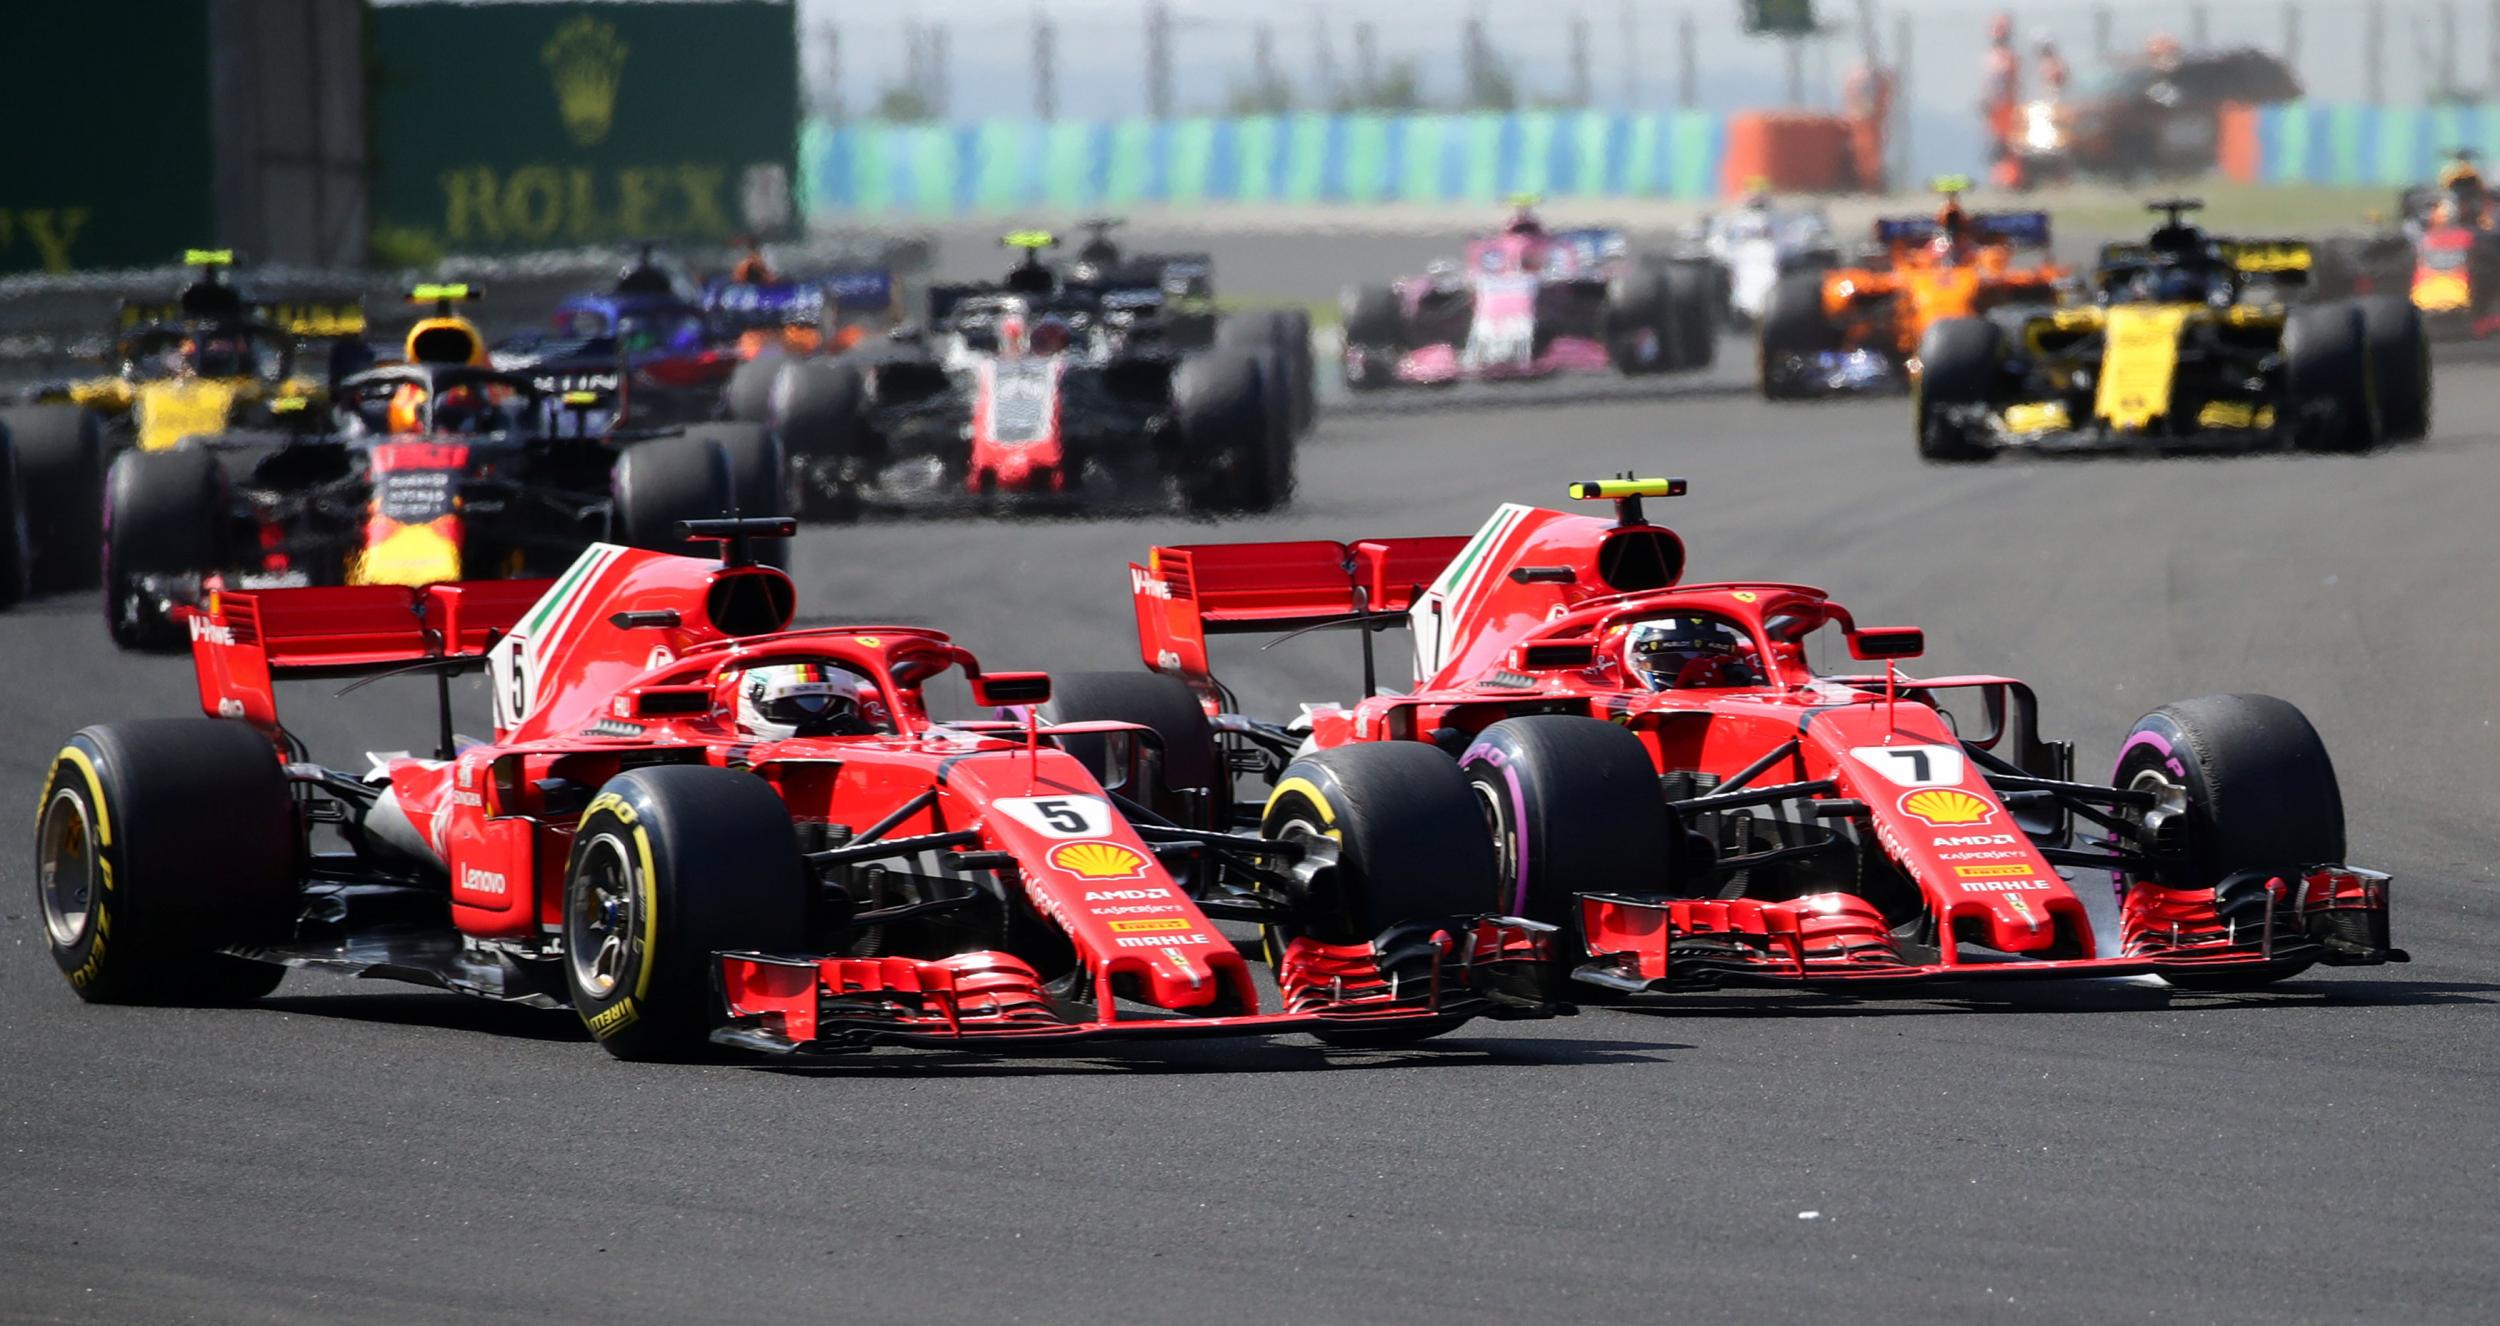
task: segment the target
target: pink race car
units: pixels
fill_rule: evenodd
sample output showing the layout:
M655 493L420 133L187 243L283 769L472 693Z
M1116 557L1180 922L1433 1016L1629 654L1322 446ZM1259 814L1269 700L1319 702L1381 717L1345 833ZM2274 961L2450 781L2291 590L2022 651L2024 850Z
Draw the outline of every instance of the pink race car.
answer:
M1712 274L1700 265L1630 255L1623 232L1611 229L1548 230L1524 204L1501 231L1469 242L1463 264L1435 263L1425 275L1349 290L1344 297L1343 373L1350 389L1617 371L1629 376L1709 367L1716 347Z

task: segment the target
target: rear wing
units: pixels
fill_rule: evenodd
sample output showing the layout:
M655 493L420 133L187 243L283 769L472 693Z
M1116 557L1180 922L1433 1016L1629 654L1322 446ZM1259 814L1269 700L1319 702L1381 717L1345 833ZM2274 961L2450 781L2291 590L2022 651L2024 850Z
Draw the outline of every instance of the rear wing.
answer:
M1285 632L1344 621L1348 625L1408 611L1423 591L1469 542L1468 536L1424 536L1337 542L1325 540L1156 547L1144 563L1129 566L1141 657L1150 669L1185 678L1204 692L1214 686L1205 643L1210 634Z
M1976 212L1968 217L1971 238L1979 242L2029 249L2050 247L2052 236L2050 218L2045 211ZM1873 229L1876 243L1888 246L1924 243L1933 239L1940 232L1935 218L1924 216L1897 216L1876 219Z
M290 338L305 340L359 337L367 332L367 319L361 296L342 293L236 304L231 313L242 322L262 324ZM117 333L155 325L178 325L201 316L179 300L123 300L117 307L114 329Z
M211 716L241 720L280 740L273 683L280 680L367 677L404 669L423 669L444 676L485 667L488 651L554 583L543 579L442 584L421 587L369 586L211 592L204 607L185 609L202 709Z

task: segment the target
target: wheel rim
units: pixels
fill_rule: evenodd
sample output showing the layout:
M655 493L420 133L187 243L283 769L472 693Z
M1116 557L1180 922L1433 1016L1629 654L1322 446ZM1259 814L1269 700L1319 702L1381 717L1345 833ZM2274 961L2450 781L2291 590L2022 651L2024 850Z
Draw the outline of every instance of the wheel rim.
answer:
M2126 790L2153 792L2160 801L2156 808L2176 814L2184 812L2187 800L2185 784L2171 777L2159 767L2148 767L2138 771L2126 784ZM2120 811L2120 817L2133 825L2142 826L2147 814L2143 809L2127 808ZM2113 870L2112 875L2116 891L2122 898L2133 878L2123 871ZM2108 840L2114 847L2120 844L2120 836L2112 832Z
M1518 866L1518 838L1505 807L1506 800L1490 784L1479 778L1469 778L1469 786L1475 795L1496 849L1496 871L1497 889L1493 905L1497 911L1525 915L1525 900L1520 894L1521 881Z
M1311 905L1313 884L1323 869L1334 867L1337 860L1339 841L1333 833L1311 820L1296 815L1277 826L1269 835L1277 840L1298 845L1303 849L1303 857L1293 863L1288 873L1294 876L1301 891L1301 898L1288 900L1299 910L1307 911ZM1271 968L1280 967L1286 946L1308 929L1302 924L1270 924L1261 927L1262 946ZM1269 892L1263 885L1256 891Z
M38 892L48 933L54 946L67 949L79 943L86 934L101 872L87 806L71 789L58 790L46 805L39 837Z
M640 919L637 868L625 844L613 834L603 833L592 840L586 851L565 927L565 944L574 984L583 994L595 1000L608 999L620 988L631 956L631 943Z

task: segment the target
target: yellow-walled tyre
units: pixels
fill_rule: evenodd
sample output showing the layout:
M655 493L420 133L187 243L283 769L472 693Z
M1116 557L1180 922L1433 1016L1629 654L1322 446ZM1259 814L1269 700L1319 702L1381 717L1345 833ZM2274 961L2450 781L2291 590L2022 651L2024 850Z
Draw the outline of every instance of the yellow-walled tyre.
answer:
M590 1031L610 1053L628 1060L685 1061L709 1056L709 1032L719 1017L715 955L727 951L788 951L803 943L808 914L807 875L786 808L770 785L752 774L702 766L668 766L634 770L608 782L581 818L567 872L563 937L565 975L572 1002Z
M241 723L204 719L138 720L83 729L56 756L38 808L36 850L37 916L53 959L81 997L92 1002L222 1004L251 1000L274 990L286 968L219 951L283 938L298 896L296 877L303 839L281 766L267 739Z

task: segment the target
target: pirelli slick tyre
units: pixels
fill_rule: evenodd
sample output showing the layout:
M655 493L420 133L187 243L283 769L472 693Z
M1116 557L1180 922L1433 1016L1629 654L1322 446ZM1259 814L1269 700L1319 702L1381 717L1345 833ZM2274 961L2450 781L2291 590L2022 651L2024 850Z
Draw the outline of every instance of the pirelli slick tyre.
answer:
M42 404L0 410L0 431L8 434L14 451L32 555L31 572L34 593L45 594L93 589L100 576L103 489L108 453L96 414L75 405Z
M611 474L612 538L632 546L685 555L704 555L712 547L682 538L677 527L686 520L727 517L738 504L739 486L732 450L719 439L708 435L655 438L631 445L618 459Z
M786 463L780 441L761 425L754 424L718 423L697 426L688 435L720 446L728 469L737 515L750 517L786 515ZM750 545L750 554L760 563L787 568L788 562L787 540L757 540Z
M1369 390L1395 385L1395 362L1406 350L1406 322L1404 306L1395 288L1385 285L1370 285L1346 289L1340 299L1342 346L1341 362L1347 367L1346 385L1353 390ZM1350 367L1360 361L1365 371L1353 372Z
M1493 911L1500 880L1475 796L1457 763L1436 745L1390 740L1319 751L1292 761L1283 771L1262 815L1262 831L1267 837L1324 843L1334 861L1311 873L1293 899L1299 920L1283 938L1302 933L1327 943L1364 943L1394 925Z
M1718 311L1725 306L1724 297L1718 290L1715 276L1711 268L1692 263L1678 263L1667 268L1669 306L1676 330L1677 366L1688 371L1708 370L1715 362L1718 334Z
M1186 507L1195 515L1260 514L1275 508L1287 497L1287 486L1279 482L1277 457L1261 358L1249 351L1220 349L1186 358L1173 374L1171 392L1178 439L1173 461Z
M286 938L302 842L293 802L274 748L259 733L239 723L201 718L133 721L82 729L55 757L37 810L36 910L51 956L82 1000L119 1003L226 1004L258 998L278 986L286 968L219 951Z
M2185 820L2186 857L2175 874L2151 880L2171 887L2216 889L2218 907L2249 931L2262 923L2268 877L2294 878L2309 866L2345 861L2345 818L2338 780L2324 744L2300 709L2271 695L2208 695L2163 706L2139 719L2122 745L2112 783L2119 788L2153 792ZM2170 984L2199 989L2250 988L2295 975L2310 964L2304 961L2204 975L2165 974ZM2138 882L2126 876L2122 888Z
M675 765L633 770L606 783L581 819L567 867L562 935L564 977L571 1001L590 1032L610 1053L622 1059L682 1061L710 1056L709 1034L720 1015L715 959L718 952L785 949L805 935L808 878L787 810L769 784L751 774L703 766Z
M1799 271L1780 276L1767 300L1757 339L1757 381L1763 397L1770 400L1801 399L1811 394L1790 373L1786 362L1793 357L1810 357L1839 350L1842 336L1824 311L1822 300L1823 274L1818 271Z
M1280 410L1293 436L1308 431L1313 412L1312 360L1307 312L1296 310L1260 310L1233 315L1218 326L1215 344L1222 347L1272 351L1274 374L1271 409Z
M781 346L768 346L733 370L723 389L723 411L734 422L765 424L770 423L772 396L783 367L791 358Z
M1577 893L1655 893L1669 888L1670 826L1656 769L1642 741L1625 727L1587 716L1541 715L1502 720L1484 729L1459 761L1492 835L1500 884L1492 909L1560 926L1568 934L1577 934Z
M1676 304L1677 288L1670 269L1654 266L1634 266L1612 281L1606 299L1606 341L1616 371L1631 376L1669 371L1685 366L1686 350Z
M1919 349L1920 371L1913 393L1915 438L1919 456L1930 463L1958 463L1991 459L1997 450L1975 436L1970 425L1954 416L1953 406L1995 407L2004 377L2003 331L1995 324L1980 318L1951 318L1934 323L1922 338Z
M861 365L842 358L807 357L784 360L769 395L766 421L790 457L803 463L857 457L867 448L865 414L868 388Z
M0 610L7 609L24 599L31 590L33 555L25 506L11 442L4 431L0 431Z
M1155 738L1155 753L1141 761L1148 786L1114 789L1172 821L1197 829L1230 825L1231 781L1205 710L1188 684L1177 677L1147 672L1084 672L1053 675L1051 699L1040 708L1044 723L1125 722L1147 729ZM1057 738L1058 745L1104 778L1106 787L1123 771L1106 770L1108 737L1077 733Z
M2382 435L2364 315L2354 302L2335 302L2294 307L2287 316L2283 333L2285 407L2294 446L2303 451L2355 453L2374 449Z
M199 446L179 446L161 452L126 451L114 461L106 481L103 515L103 606L111 638L126 650L172 650L186 644L185 631L168 613L162 586L167 580L195 583L202 574L228 566L232 501L228 477L213 453Z
M1434 744L1392 740L1323 750L1295 760L1283 770L1261 818L1263 836L1307 844L1307 855L1290 873L1293 923L1267 928L1264 939L1270 965L1280 962L1286 945L1299 935L1334 944L1380 943L1383 968L1428 973L1435 956L1416 947L1430 927L1440 921L1483 913L1500 886L1489 839L1472 793L1456 762ZM1322 1041L1345 1046L1389 1046L1417 1041L1450 1029L1454 1021L1432 1020L1395 1028L1315 1032Z
M2428 339L2420 311L2403 295L2371 295L2358 301L2385 441L2416 441L2428 435L2432 416L2432 377Z

